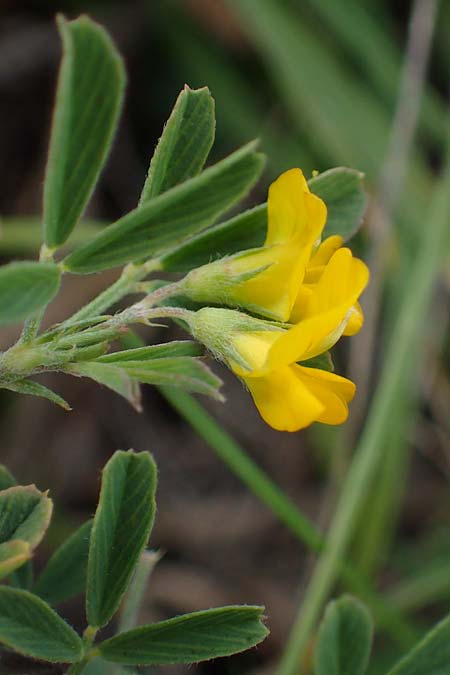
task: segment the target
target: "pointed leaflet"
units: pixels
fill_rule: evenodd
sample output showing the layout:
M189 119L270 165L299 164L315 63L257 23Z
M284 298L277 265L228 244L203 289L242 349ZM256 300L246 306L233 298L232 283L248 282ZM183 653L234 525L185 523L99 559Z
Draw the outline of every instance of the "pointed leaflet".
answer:
M52 502L45 494L41 492L33 485L27 486L16 486L0 491L0 544L12 540L22 540L28 542L32 548L36 547L42 539L49 524L52 511Z
M141 398L138 384L134 381L124 369L119 367L113 363L104 363L93 361L89 361L71 364L66 370L70 374L87 377L107 387L127 400L137 411L141 411Z
M33 592L49 603L55 605L83 592L85 588L90 535L92 526L92 519L77 529L54 553L34 585Z
M450 675L450 614L432 629L412 650L389 671L388 675Z
M100 644L99 648L101 656L109 661L132 665L157 665L181 663L191 663L223 656L228 656L246 650L262 641L269 632L261 621L264 608L251 606L229 606L179 616L162 622L140 627L121 634Z
M320 626L314 652L314 675L364 675L367 667L371 651L373 627L371 618L366 608L356 599L350 596L344 596L338 600L331 602L326 609L325 616Z
M36 310L47 305L51 301L58 291L60 282L60 272L58 267L51 263L27 262L14 262L0 267L0 326L20 321L27 318Z
M127 452L117 451L104 468L99 502L95 516L90 542L86 599L87 618L91 626L100 627L106 625L111 619L118 607L122 597L128 586L138 560L148 540L153 523L155 510L156 467L149 453L135 453L131 450Z
M63 57L60 70L44 189L44 236L47 247L56 248L65 242L82 214L94 188L108 152L115 129L122 102L125 79L122 61L106 31L86 16L82 16L70 23L59 17L58 24L63 44Z
M47 399L66 410L66 411L70 411L71 409L70 405L60 396L45 386L32 380L28 380L19 380L3 385L6 389L23 394L31 395Z
M146 346L115 352L99 357L96 361L104 363L115 363L123 361L144 361L168 357L191 356L198 356L204 353L204 348L198 343L187 340L180 340L167 343Z
M45 603L40 598L26 591L0 586L0 643L22 654L52 662L71 662L78 661L82 654L82 644L81 640L74 630Z
M162 268L168 271L185 272L211 261L212 257L216 258L263 245L267 229L267 204L263 204L246 211L223 223L219 224L196 236L163 255L161 259ZM357 230L361 222L368 198L362 187L363 173L343 167L338 167L324 172L308 181L310 189L324 200L327 206L327 221L322 238L339 233L345 239L349 239Z
M146 181L143 188L140 200L141 205L172 187L198 174L202 169L214 141L215 127L214 101L207 87L201 89L193 90L186 85L178 97L172 112L167 122L152 159Z
M0 464L0 491L4 490L10 487L17 485L17 481L9 470L2 464Z
M139 207L105 229L92 240L68 256L64 262L65 269L75 273L88 273L118 266L128 262L141 260L158 255L164 250L174 247L189 236L198 232L214 222L218 217L245 196L260 175L264 162L263 156L255 152L256 143L252 142L200 174L171 189Z

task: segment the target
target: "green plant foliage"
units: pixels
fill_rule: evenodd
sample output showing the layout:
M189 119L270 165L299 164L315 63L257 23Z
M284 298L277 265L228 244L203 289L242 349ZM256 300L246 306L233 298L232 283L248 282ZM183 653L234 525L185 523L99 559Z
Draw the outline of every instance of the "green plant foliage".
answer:
M368 664L371 649L373 628L371 618L364 605L351 596L344 596L338 600L331 602L326 609L325 616L320 626L314 653L314 669L315 675L364 675Z
M196 267L210 262L212 257L220 257L263 245L267 228L267 204L261 204L207 230L165 254L161 258L161 265L166 271L187 272ZM322 173L308 181L311 191L323 199L327 206L327 222L322 237L338 234L347 239L354 235L360 225L367 203L367 196L362 185L363 173L344 167L337 167Z
M62 397L43 385L31 380L25 379L8 383L5 387L7 389L19 393L45 398L49 400L67 411L71 410L70 405Z
M15 478L7 468L2 464L0 464L0 492L10 487L17 485L17 482Z
M0 642L6 646L22 654L52 662L73 662L79 660L82 652L82 645L81 640L74 630L44 602L36 596L26 591L0 586Z
M32 548L36 547L42 539L50 522L52 510L52 501L43 493L38 490L33 484L29 486L14 486L0 492L0 543L18 539L29 543Z
M202 170L214 140L215 127L214 101L207 87L192 91L187 85L180 94L171 113L150 164L149 172L141 194L140 205L173 187L195 176Z
M169 357L194 356L199 356L203 354L204 350L203 346L198 343L187 340L181 340L162 344L154 345L149 345L132 349L128 349L107 354L98 358L97 361L103 363L114 363L130 361L140 362Z
M76 20L68 22L61 17L58 22L63 45L63 58L60 71L44 190L44 235L47 246L54 249L64 243L77 223L93 190L107 155L116 126L124 92L125 76L121 58L106 31L86 16L82 16Z
M388 675L450 675L450 615L434 627L419 643L416 647L409 652L406 656L389 671Z
M104 363L93 361L74 363L67 368L67 372L71 374L90 378L96 382L110 389L124 398L137 410L141 410L141 402L140 391L138 383L131 378L124 368L122 368L113 363Z
M89 552L86 601L87 616L90 626L101 627L108 623L117 609L122 597L128 586L138 560L148 540L153 523L155 510L156 467L149 453L135 453L131 451L117 451L109 461L103 471L101 492L91 535Z
M25 262L14 262L0 267L0 325L15 323L28 317L36 310L48 304L57 293L60 283L60 272L57 266L51 263Z
M32 550L30 544L25 541L16 539L0 544L0 579L8 576L27 562L32 557Z
M65 269L75 273L89 273L158 255L163 251L178 244L190 235L200 231L212 223L223 213L245 196L260 175L264 162L263 156L255 152L256 142L252 142L210 168L139 207L105 229L92 240L68 256L64 261Z
M55 605L82 593L85 589L87 572L87 566L90 536L92 525L92 520L85 523L74 532L55 552L50 559L33 587L33 592L51 605Z
M108 661L132 665L148 665L188 663L230 655L254 646L260 642L267 636L268 632L261 620L264 608L249 606L230 606L183 615L169 620L133 629L110 639L99 645L100 654Z

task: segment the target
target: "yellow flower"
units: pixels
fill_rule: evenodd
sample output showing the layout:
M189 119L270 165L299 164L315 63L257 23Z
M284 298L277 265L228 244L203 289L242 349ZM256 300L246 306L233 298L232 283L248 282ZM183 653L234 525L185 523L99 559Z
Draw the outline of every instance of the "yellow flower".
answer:
M348 404L354 396L355 386L351 381L327 371L310 367L305 362L327 351L337 342L348 326L355 305L368 280L368 270L363 262L353 257L349 248L339 248L331 256L300 308L301 317L297 323L286 330L273 324L246 316L231 310L204 308L196 313L191 327L195 336L220 358L246 383L261 415L268 424L278 430L295 431L317 421L329 424L341 424L348 417Z
M268 228L264 247L243 252L214 262L192 271L184 280L181 289L193 300L244 308L266 317L288 322L315 245L319 242L326 219L326 206L320 198L311 193L301 170L297 168L284 173L269 187L268 204Z

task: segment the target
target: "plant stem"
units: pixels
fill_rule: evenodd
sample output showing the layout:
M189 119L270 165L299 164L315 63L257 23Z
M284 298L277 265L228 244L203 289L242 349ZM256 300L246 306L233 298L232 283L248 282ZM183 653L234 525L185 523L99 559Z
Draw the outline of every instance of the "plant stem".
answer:
M152 271L159 269L160 263L155 259L139 265L131 263L124 268L121 275L111 286L106 289L90 302L79 310L62 324L66 327L78 321L84 320L93 316L101 315L103 312L119 301L128 294L133 292L135 284L141 280Z
M22 344L27 344L33 341L38 332L44 316L46 307L43 307L35 312L33 315L26 320L19 341ZM44 244L42 244L40 249L39 262L49 262L53 261L53 255L51 250Z
M297 538L315 552L321 552L325 545L324 539L311 522L272 480L265 474L236 442L226 433L193 397L186 393L172 388L159 387L162 394L179 413L197 432L241 481L248 487ZM357 593L369 604L379 624L385 628L396 642L404 648L409 647L416 642L420 634L396 611L374 592L367 581L349 563L341 562L339 571L348 588Z
M326 599L336 580L341 562L354 531L357 520L383 453L385 433L389 428L390 414L412 364L418 363L417 352L436 277L445 247L445 237L450 217L450 202L448 195L450 188L450 132L443 177L437 182L428 219L428 228L424 230L409 284L405 285L406 290L392 334L380 379L360 442L343 486L340 500L330 527L324 551L318 562L290 636L277 675L292 675L299 673L299 666L311 633L319 617Z

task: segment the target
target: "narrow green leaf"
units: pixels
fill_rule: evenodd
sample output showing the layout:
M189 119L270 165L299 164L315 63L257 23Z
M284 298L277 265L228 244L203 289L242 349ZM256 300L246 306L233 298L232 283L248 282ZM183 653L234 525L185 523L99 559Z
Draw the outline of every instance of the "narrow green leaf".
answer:
M0 492L10 487L17 485L17 481L10 471L2 464L0 464Z
M27 262L14 262L0 267L0 326L20 321L28 317L36 310L45 306L51 301L58 291L60 282L60 272L58 267L51 263Z
M49 400L67 411L71 411L72 409L68 403L60 396L45 386L32 380L28 380L19 380L2 386L7 389L17 393L31 395L48 399Z
M145 361L168 357L193 356L200 356L204 351L203 347L198 343L186 340L184 341L175 341L167 343L147 346L115 352L99 357L97 361L103 363L115 363L125 361Z
M121 366L131 378L140 382L155 385L174 386L185 390L210 396L219 400L224 400L219 391L222 384L221 380L200 360L189 357L175 357L173 358L165 358L149 361L127 361L121 362Z
M328 213L327 220L323 235L324 238L333 235L340 235L346 240L350 239L359 228L367 206L367 195L363 188L363 182L364 174L356 170L343 167L337 167L322 173L308 181L311 191L323 199L327 207Z
M96 361L83 361L71 364L66 370L70 374L89 378L102 385L107 387L127 400L137 411L141 411L141 399L139 386L127 373L124 369L119 367L113 363L104 363Z
M267 229L267 204L265 203L244 212L225 222L221 223L190 239L176 248L169 251L161 257L161 265L164 270L178 272L187 272L194 268L207 263L213 258L218 258L244 250L263 246ZM348 240L357 231L365 210L367 198L362 186L363 173L344 167L337 167L322 173L308 181L309 189L324 200L327 206L327 222L322 237L339 234Z
M0 544L0 579L8 576L27 562L32 557L32 550L30 545L28 542L17 539Z
M105 229L90 242L75 251L65 259L64 264L66 269L75 273L88 273L118 266L128 262L140 260L157 255L203 229L212 223L223 213L245 196L260 175L264 162L263 156L255 152L256 142L252 142L210 168L139 207Z
M324 353L310 359L301 362L302 366L320 369L330 372L334 372L334 366L330 352L324 352Z
M82 644L81 640L74 630L45 603L41 599L27 591L1 586L0 591L0 642L6 646L22 654L51 662L71 662L78 661L82 654Z
M400 661L389 671L388 675L450 675L450 616L447 616L444 620L439 623Z
M155 510L156 468L150 454L145 452L135 454L132 450L127 452L117 451L109 461L103 471L101 492L92 530L89 553L86 601L87 615L90 625L98 627L106 625L111 619L118 607L122 597L128 586L139 557L147 543L153 524Z
M105 641L99 645L100 653L106 660L118 663L133 665L157 665L181 663L191 663L234 654L250 648L262 641L269 632L261 621L264 608L249 606L229 606L183 615L162 622L136 628Z
M82 16L75 20L68 22L59 17L58 24L63 45L63 57L60 70L44 189L44 235L47 246L56 248L65 242L82 214L94 188L108 152L116 126L122 102L125 80L125 75L121 59L106 31L86 16Z
M337 600L329 603L319 630L314 655L314 669L315 675L364 675L369 661L372 642L373 627L371 618L365 606L352 596L344 596Z
M52 511L52 500L33 485L28 486L14 486L0 492L0 544L12 540L19 539L28 542L33 549L40 543L50 522Z
M150 164L149 172L140 199L140 205L158 195L198 174L202 169L214 141L215 127L214 100L206 87L194 91L186 85L178 97L172 112L165 126L164 130Z
M33 587L33 592L50 604L55 605L80 594L85 590L90 535L93 521L89 520L80 527L55 551Z

